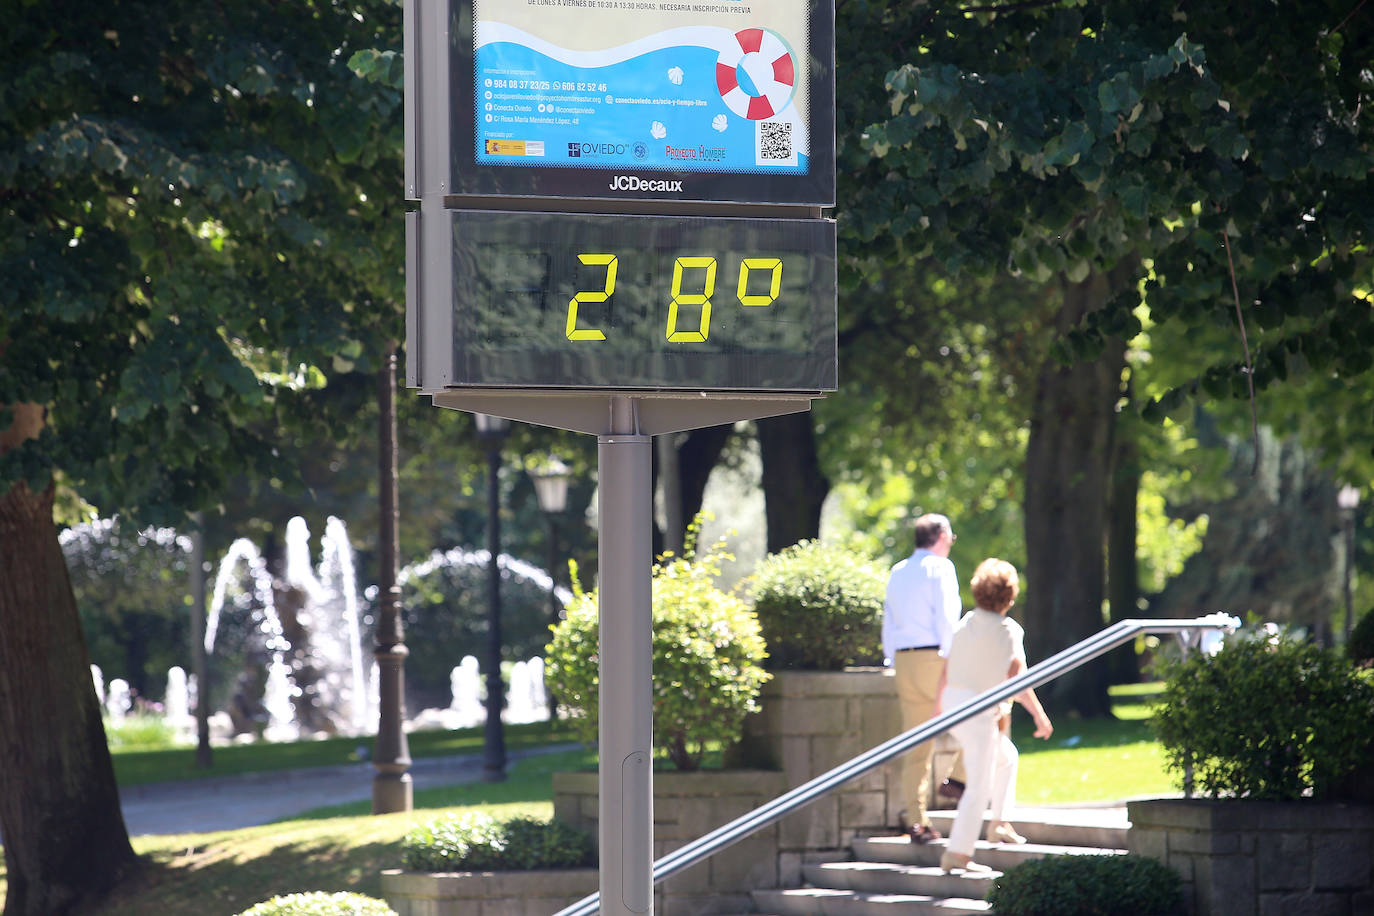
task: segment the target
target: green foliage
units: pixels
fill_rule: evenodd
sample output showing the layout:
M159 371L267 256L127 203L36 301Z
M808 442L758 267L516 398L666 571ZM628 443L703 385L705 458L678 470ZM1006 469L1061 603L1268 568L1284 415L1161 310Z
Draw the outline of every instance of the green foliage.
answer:
M1154 721L1170 767L1179 772L1191 762L1197 787L1208 795L1291 801L1308 795L1319 799L1347 797L1352 790L1352 776L1366 767L1374 748L1374 683L1360 675L1348 661L1315 645L1302 643L1272 627L1230 636L1215 657L1199 653L1163 665L1167 680Z
M316 891L276 896L268 900L257 904L242 912L239 916L396 916L395 912L384 901L356 893L345 892L335 893Z
M768 648L770 669L841 670L844 666L882 664L880 634L887 573L870 558L845 547L817 541L804 541L762 559L747 586Z
M757 709L758 690L770 676L761 668L766 653L757 618L743 601L715 587L721 560L729 556L719 541L704 554L695 554L694 541L701 522L700 516L688 532L688 545L682 558L663 557L654 567L652 591L653 717L656 743L679 770L699 769L708 742L734 742L741 735L744 718ZM595 742L598 731L598 609L596 592L584 593L579 586L546 651L546 681L565 708L584 741Z
M0 490L22 479L41 485L56 472L104 515L120 514L139 525L176 523L187 508L214 506L241 474L290 481L299 476L280 440L297 435L320 444L348 438L350 411L320 393L352 372L371 372L385 342L398 338L403 287L401 233L390 231L404 206L395 184L402 160L401 92L360 77L343 64L357 49L399 43L400 8L389 0L265 7L235 0L219 8L214 26L198 4L175 2L111 17L106 6L86 0L60 9L30 3L8 18L0 45L0 127L5 151L0 163L0 333L0 405L31 401L47 408L43 435L0 457Z
M1365 667L1374 666L1374 610L1370 610L1357 620L1351 632L1349 640L1346 646L1346 654L1353 663Z
M1025 863L997 878L988 897L992 912L998 916L1160 916L1183 912L1181 881L1176 872L1154 859L1132 855L1049 857Z
M1157 422L1199 401L1245 398L1249 387L1292 386L1309 394L1281 407L1310 440L1342 464L1368 463L1350 441L1369 442L1369 371L1374 365L1374 312L1371 308L1371 122L1359 114L1369 98L1370 32L1356 26L1340 0L1322 0L1279 14L1238 35L1228 9L1113 3L1019 4L983 17L926 5L844 4L837 39L845 73L868 81L887 59L886 99L875 100L858 91L840 93L841 250L850 288L876 263L932 259L970 289L1007 270L1044 289L1118 270L1106 307L1058 328L1053 347L1062 361L1094 359L1112 339L1129 340L1142 328L1141 302L1150 318L1217 345L1177 359L1185 378L1147 398L1146 417ZM1245 323L1253 368L1243 365L1237 320Z
M501 820L479 811L470 811L436 818L411 830L402 841L402 854L404 867L412 871L439 872L549 869L582 867L594 864L594 843L592 837L558 820L542 821L527 816Z

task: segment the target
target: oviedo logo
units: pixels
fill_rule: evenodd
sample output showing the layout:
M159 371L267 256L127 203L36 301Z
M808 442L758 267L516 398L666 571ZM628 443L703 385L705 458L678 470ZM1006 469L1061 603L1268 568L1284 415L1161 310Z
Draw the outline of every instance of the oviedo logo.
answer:
M629 151L631 147L626 143L614 143L568 142L567 147L568 158L624 157Z
M672 192L683 193L682 180L658 180L642 179L637 176L618 175L613 178L609 185L609 190L628 191L657 192Z

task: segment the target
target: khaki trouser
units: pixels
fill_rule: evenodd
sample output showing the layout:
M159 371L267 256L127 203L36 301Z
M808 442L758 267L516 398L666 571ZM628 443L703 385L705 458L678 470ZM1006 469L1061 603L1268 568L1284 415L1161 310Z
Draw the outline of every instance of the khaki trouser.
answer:
M934 716L938 698L937 693L944 662L935 649L897 652L894 659L895 682L901 714L903 732L915 727ZM928 824L927 801L931 785L931 758L935 748L935 741L926 741L916 747L903 758L901 787L907 822L912 825Z

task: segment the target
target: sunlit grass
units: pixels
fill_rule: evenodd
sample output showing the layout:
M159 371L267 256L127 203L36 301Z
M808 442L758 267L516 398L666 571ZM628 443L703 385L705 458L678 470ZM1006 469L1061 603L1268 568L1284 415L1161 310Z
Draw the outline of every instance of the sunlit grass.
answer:
M372 737L357 737L283 743L257 743L213 748L213 768L196 769L194 747L166 749L111 748L117 781L123 787L155 782L209 778L237 774L357 763L373 749ZM411 758L418 758L480 753L483 745L483 728L476 727L452 731L435 730L410 733L407 737ZM572 730L563 722L505 725L505 742L511 750L575 741Z
M1133 797L1171 795L1180 792L1177 778L1166 770L1163 752L1148 724L1152 703L1163 685L1156 683L1113 686L1111 692L1116 720L1057 719L1053 735L1047 742L1032 738L1029 720L1018 710L1013 725L1013 739L1021 756L1016 792L1018 804L1028 806L1116 801Z

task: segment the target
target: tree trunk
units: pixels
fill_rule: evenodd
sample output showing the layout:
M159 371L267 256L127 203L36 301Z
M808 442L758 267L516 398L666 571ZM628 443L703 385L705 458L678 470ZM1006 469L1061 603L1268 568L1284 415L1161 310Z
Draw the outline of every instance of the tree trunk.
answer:
M734 432L733 424L724 424L690 431L678 447L678 460L680 507L679 516L685 526L691 523L702 508L705 491L710 475Z
M1115 444L1111 483L1110 508L1107 537L1107 577L1108 603L1112 623L1141 616L1137 603L1139 596L1139 583L1136 551L1138 522L1138 495L1141 473L1137 431L1134 424L1141 421L1124 414L1118 414L1114 430ZM1133 644L1128 644L1107 655L1111 683L1132 683L1139 680L1138 657ZM1128 380L1123 393L1129 405L1132 387Z
M821 471L810 413L804 412L757 420L757 429L762 461L762 481L765 497L767 537L767 552L774 553L805 539L818 538L821 509L831 485Z
M1026 642L1031 664L1103 629L1104 549L1113 453L1113 430L1124 362L1124 343L1109 339L1098 358L1064 367L1050 359L1040 368L1026 459L1025 529L1027 553ZM1047 706L1060 711L1075 711L1086 716L1110 716L1108 665L1100 658L1037 689ZM1104 303L1110 290L1108 276L1096 274L1080 284L1063 284L1063 301L1055 321L1061 334Z
M72 589L52 518L54 487L36 495L21 481L0 498L0 825L9 880L3 916L54 916L101 897L135 869L138 860L130 846L89 667L90 663Z

